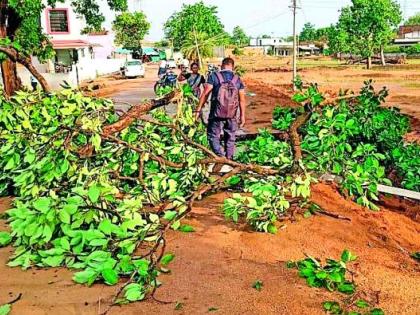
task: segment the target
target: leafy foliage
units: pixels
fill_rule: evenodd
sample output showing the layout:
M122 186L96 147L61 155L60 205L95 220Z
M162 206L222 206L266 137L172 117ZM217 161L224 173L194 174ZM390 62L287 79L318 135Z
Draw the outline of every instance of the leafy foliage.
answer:
M314 180L308 173L304 176L299 176L293 177L289 176L285 178L273 177L266 180L255 180L251 179L245 183L245 192L251 193L251 196L245 196L236 193L224 201L223 210L225 217L237 223L241 217L245 217L248 224L257 231L275 234L277 230L276 222L286 217L289 209L293 206L297 206L304 209L309 206L307 199L310 195L310 185ZM287 198L291 196L297 200L289 201Z
M417 13L407 19L408 20L404 22L404 25L407 26L416 25L420 25L420 12L417 12Z
M204 32L200 32L192 31L186 34L181 47L181 51L187 59L192 60L199 60L199 57L204 58L208 58L213 56L213 50L219 41L216 37L212 37Z
M352 308L354 309L349 311L343 309L338 302L332 301L327 301L323 303L323 307L327 314L336 315L363 315L361 314L368 315L382 315L386 314L381 310L383 309L375 308L371 308L370 305L366 301L362 300L358 300L355 304L356 309L358 310L354 310L355 308ZM370 308L370 310L367 310L367 308Z
M117 16L113 24L113 29L116 35L115 39L115 43L127 49L132 49L130 50L136 51L140 50L141 46L141 42L150 29L150 24L147 20L145 14L142 12L125 12Z
M239 144L236 160L243 163L254 163L262 165L271 166L282 169L290 167L292 163L292 155L290 145L286 142L277 141L267 130L260 130L260 133L255 140L245 141Z
M9 304L3 304L5 305L1 305L0 308L0 315L8 315L11 311L11 305Z
M396 170L401 178L402 187L418 190L420 181L419 166L419 146L415 144L405 145L403 141L403 137L409 129L409 119L394 108L385 108L381 106L388 94L386 89L375 92L371 81L367 81L359 96L352 101L344 99L339 102L338 106L319 106L324 99L317 86L313 85L306 91L296 94L294 99L299 102L307 102L308 106L313 107L311 116L307 123L301 128L302 140L302 149L304 153L304 163L307 169L320 173L327 172L343 177L342 189L355 198L359 204L375 209L378 208L371 202L378 200L377 184L382 183L390 185L391 181L386 177L392 170ZM302 108L296 109L289 109L275 108L273 126L283 130L289 128L294 118L302 112Z
M331 259L327 259L324 267L319 260L309 256L305 259L297 262L289 262L287 267L296 267L299 271L299 276L306 279L307 283L310 287L323 287L331 291L338 291L347 294L353 294L355 291L355 284L346 278L347 267L346 264L357 259L357 256L353 255L350 251L344 250L339 261Z
M237 46L239 47L243 47L249 45L250 38L240 26L235 26L232 32L231 41L232 44Z
M19 93L9 100L0 99L0 193L16 195L14 207L7 212L11 229L11 234L1 232L1 245L7 245L12 240L16 250L8 265L28 268L32 266L47 267L65 266L78 271L74 274L73 281L90 286L100 280L109 285L114 285L122 278L130 277L132 282L124 289L122 302L141 300L156 287L159 273L157 250L162 246L164 222L168 221L180 225L176 216L186 210L185 199L199 184L207 181L208 175L206 169L195 164L202 154L198 149L186 145L181 134L172 132L170 128L145 122L138 122L120 132L116 141L100 136L103 127L117 120L112 103L106 100L91 99L69 89L46 97L40 93ZM194 125L191 106L184 106L178 119L179 125L192 138L205 145L205 138ZM145 204L155 206L163 200L171 200L175 206L174 216L166 213L161 216L147 210ZM184 162L186 168L172 168L159 161L156 156L164 157L173 163ZM161 111L155 111L153 117L163 123L172 120ZM162 265L167 265L174 257L166 255L162 259ZM85 154L86 147L91 154ZM141 167L145 171L140 175Z
M217 6L207 6L201 1L191 5L184 4L181 11L174 13L167 21L164 26L165 36L167 39L172 41L175 48L180 50L184 44L186 36L192 36L190 34L195 32L198 33L205 34L206 38L220 44L226 42L228 36L224 30L224 27L217 15Z
M336 26L335 32L331 33L332 43L331 48L336 52L349 52L366 57L370 57L382 47L389 43L394 35L394 30L402 20L401 12L399 4L395 1L391 0L352 0L352 4L342 9L338 24Z

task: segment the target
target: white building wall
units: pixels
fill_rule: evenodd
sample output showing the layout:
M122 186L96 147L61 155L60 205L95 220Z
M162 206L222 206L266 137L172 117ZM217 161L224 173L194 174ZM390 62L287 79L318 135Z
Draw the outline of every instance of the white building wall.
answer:
M411 39L420 39L420 31L415 31L413 32L404 34L404 38Z
M250 41L250 46L272 46L279 45L281 42L282 44L282 39L279 37L274 37L270 38L251 38Z
M68 13L69 33L67 34L48 34L48 9L52 8L48 6L41 15L41 25L45 33L46 33L54 40L76 40L78 39L87 40L87 35L82 35L81 32L85 28L86 24L83 18L79 18L76 13L72 9L70 1L67 0L62 3L58 1L54 9L67 9Z

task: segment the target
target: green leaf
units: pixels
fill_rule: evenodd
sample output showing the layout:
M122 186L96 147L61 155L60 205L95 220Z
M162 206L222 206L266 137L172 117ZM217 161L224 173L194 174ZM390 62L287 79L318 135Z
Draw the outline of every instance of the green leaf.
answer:
M177 211L165 211L165 214L163 218L168 221L172 221L177 215L178 214Z
M59 219L60 217L61 222L68 224L72 223L71 222L71 218L68 212L64 211L64 209L63 209L58 213L59 215Z
M106 219L102 221L101 222L98 227L99 230L103 232L103 233L107 235L111 235L114 229L114 226L111 221L112 220Z
M171 253L167 253L169 254L165 254L162 258L161 260L161 264L162 266L166 266L171 262L172 262L175 257L175 255Z
M376 308L372 310L369 313L369 315L383 315L385 314L383 310L379 308Z
M347 282L345 283L343 283L339 284L337 288L339 292L341 292L347 294L353 294L355 292L355 288L354 284Z
M136 283L132 283L125 287L125 292L124 296L128 301L133 302L142 300L145 296L143 288L140 284Z
M12 240L10 233L1 231L0 234L0 247L4 247L10 244Z
M253 283L252 288L253 288L257 290L257 291L261 291L263 287L263 282L261 280L257 280Z
M59 255L55 256L50 256L42 259L42 263L47 266L52 267L57 267L61 265L64 259L64 255Z
M183 307L183 303L177 301L175 305L175 306L174 310L181 310Z
M179 227L179 231L186 233L188 233L195 232L195 231L194 227L193 227L189 225L182 225Z
M410 256L418 261L420 261L420 252L415 252L410 255Z
M342 254L341 256L341 260L346 263L348 262L355 261L357 258L357 256L352 254L349 250L345 249Z
M93 283L96 279L98 275L98 274L95 270L91 269L85 269L84 271L78 272L74 274L73 279L76 283L82 284L86 284L89 286L93 284Z
M34 208L44 213L48 211L50 208L51 198L43 197L41 197L33 202L33 204Z
M63 206L63 210L69 214L70 215L72 215L76 213L78 209L78 205L74 204L67 204Z
M0 315L8 315L11 311L11 305L9 304L3 304L5 305L1 305L0 308Z
M119 279L118 274L114 269L105 269L103 270L102 270L101 274L104 279L106 284L109 285L113 285L117 284Z
M272 234L276 234L278 231L277 227L273 224L269 224L267 228L267 232Z
M101 189L96 185L92 185L91 187L90 185L88 192L88 196L92 203L96 203L98 201L101 191Z
M367 301L362 300L358 300L356 303L356 306L359 308L366 308L370 306L369 303L365 302Z

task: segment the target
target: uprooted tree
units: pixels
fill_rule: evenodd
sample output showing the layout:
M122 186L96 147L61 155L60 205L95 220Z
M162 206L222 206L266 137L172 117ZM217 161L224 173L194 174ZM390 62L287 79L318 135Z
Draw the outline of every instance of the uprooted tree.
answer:
M138 301L154 293L158 286L158 276L175 256L166 252L165 232L170 228L187 232L193 229L181 221L192 209L194 202L210 192L227 189L248 192L247 195L236 194L226 200L223 209L225 216L235 221L245 219L256 231L277 232L277 221L300 213L334 215L309 202L311 184L322 173L332 173L343 177L342 192L363 205L376 209L377 183L391 183L387 177L391 171L398 172L394 183L418 190L420 150L418 146L404 144L403 136L409 129L408 119L397 111L380 107L387 94L386 90L375 92L369 81L359 95L342 95L334 99L325 99L315 84L298 93L293 99L303 105L295 109L275 109L273 127L285 131L285 140L276 140L270 133L264 132L255 139L244 143L246 149L239 152L235 161L216 156L208 147L203 125L194 123L193 114L194 105L190 100L191 91L185 89L132 107L127 113L119 117L110 101L86 97L79 92L68 90L46 96L42 93L19 93L9 100L0 98L0 193L16 196L12 209L7 212L11 233L0 232L0 247L12 243L16 249L8 266L66 267L79 271L73 276L76 282L91 285L98 280L114 286L122 278L126 279L111 304ZM170 102L178 104L178 114L171 118L160 108ZM209 172L214 164L228 164L231 168L224 176Z
M22 1L0 0L0 39L1 69L4 88L4 93L8 96L12 95L21 88L21 81L18 76L16 64L19 63L26 67L29 71L39 82L45 91L50 90L47 82L31 63L31 56L35 56L42 62L52 57L53 50L49 42L48 38L43 32L40 22L40 16L45 6L45 2L40 0ZM102 24L105 19L101 12L98 1L77 0L70 2L76 13L84 17L87 25L86 32L93 30L99 30ZM107 2L110 8L115 11L125 11L127 8L127 0L108 0ZM57 0L50 0L47 4L54 6L65 1Z

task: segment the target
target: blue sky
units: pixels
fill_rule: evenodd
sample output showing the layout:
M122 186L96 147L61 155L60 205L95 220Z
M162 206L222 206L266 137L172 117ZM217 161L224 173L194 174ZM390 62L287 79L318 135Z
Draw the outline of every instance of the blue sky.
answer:
M238 25L244 28L247 33L252 36L256 36L266 34L277 36L284 36L291 35L292 31L292 14L289 8L292 0L203 0L206 4L218 6L219 10L219 16L227 31L230 33L234 26ZM145 39L154 40L160 40L163 36L163 24L173 12L180 10L183 3L190 4L197 2L199 0L128 0L130 4L131 9L140 9L144 11L152 25L150 33ZM298 10L297 25L299 31L305 22L310 22L319 27L327 26L337 21L340 8L350 3L350 0L297 0L298 5L302 8ZM420 11L420 0L399 0L404 13L408 16ZM107 13L108 20L112 20L113 14Z

